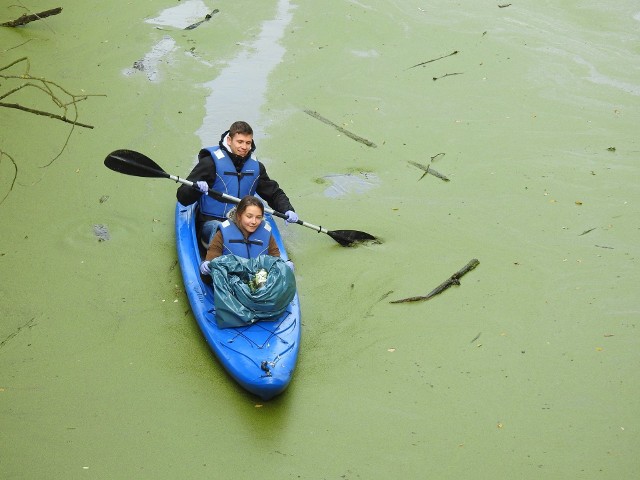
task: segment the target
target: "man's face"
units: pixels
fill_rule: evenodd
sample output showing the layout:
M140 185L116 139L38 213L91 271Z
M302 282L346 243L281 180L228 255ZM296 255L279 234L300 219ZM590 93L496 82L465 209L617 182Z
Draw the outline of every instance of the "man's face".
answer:
M244 157L248 154L251 149L252 145L252 135L238 133L232 137L228 137L228 146L232 153L239 156Z

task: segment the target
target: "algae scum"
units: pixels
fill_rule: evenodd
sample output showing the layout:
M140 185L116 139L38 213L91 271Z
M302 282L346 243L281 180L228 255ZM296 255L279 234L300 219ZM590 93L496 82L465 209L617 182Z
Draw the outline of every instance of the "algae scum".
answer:
M2 471L5 478L255 478L424 478L488 479L501 478L638 478L639 429L638 244L640 86L637 81L639 9L634 2L484 3L335 1L315 2L265 1L255 5L190 0L62 5L62 12L18 27L0 27L0 67L0 101L60 116L56 118L2 105L0 119L0 387ZM293 225L280 229L295 266L303 319L300 357L293 381L283 395L263 403L233 383L211 353L190 311L176 259L174 231L175 183L131 177L104 168L105 155L120 148L143 152L173 174L186 175L200 147L217 143L220 133L240 118L256 128L257 155L290 196L299 216L327 228L359 228L385 241L345 249L324 235ZM1 23L57 5L27 4L0 7Z

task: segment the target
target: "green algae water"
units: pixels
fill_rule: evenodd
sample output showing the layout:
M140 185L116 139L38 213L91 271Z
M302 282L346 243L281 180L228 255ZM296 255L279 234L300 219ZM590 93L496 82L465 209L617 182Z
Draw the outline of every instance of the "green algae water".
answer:
M376 1L322 2L262 1L250 9L237 2L157 1L122 4L73 2L58 15L17 28L0 27L0 68L26 58L0 73L0 96L41 77L65 89L54 91L57 99L79 98L77 121L94 128L71 124L0 105L0 467L3 478L260 478L631 479L640 475L638 353L639 155L640 93L637 40L640 8L635 2L476 2L472 3ZM257 154L289 195L301 218L330 230L357 229L376 235L383 243L343 249L328 236L295 226L280 228L295 266L303 317L301 354L291 387L271 402L262 402L233 383L210 352L190 312L176 260L173 227L176 184L165 180L128 177L104 168L106 154L121 147L141 151L172 174L187 175L202 145L215 143L230 121L246 119L256 128ZM64 115L46 91L27 85L0 101ZM475 257L481 262L456 285L425 303L389 304L394 300L428 293ZM20 17L23 7L2 5L0 23ZM22 5L33 14L53 7L36 0ZM427 165L451 179L447 183L410 163ZM185 30L216 8L220 11L192 30ZM320 121L304 111L316 112L339 128ZM369 147L344 132L376 144Z

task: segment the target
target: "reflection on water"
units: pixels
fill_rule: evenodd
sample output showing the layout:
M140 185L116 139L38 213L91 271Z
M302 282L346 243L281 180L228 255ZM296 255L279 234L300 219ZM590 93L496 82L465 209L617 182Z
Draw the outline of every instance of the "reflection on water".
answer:
M245 48L236 58L230 60L219 76L204 85L211 91L205 102L206 113L201 128L196 132L203 145L217 144L220 133L226 130L233 121L244 120L253 126L255 137L259 136L264 123L260 121L260 109L265 100L268 75L281 61L285 51L279 42L292 18L292 8L288 0L279 0L275 18L263 23L261 31L256 40Z
M361 194L375 187L380 183L378 177L371 173L361 173L357 174L346 174L342 175L336 174L328 175L321 178L333 184L324 191L325 196L332 198L343 196L352 193Z
M147 23L164 26L169 26L181 29L185 29L186 27L203 19L210 11L202 0L187 0L174 7L169 8L163 11L155 18L145 20Z
M359 50L352 50L352 54L357 57L364 58L372 58L379 57L379 53L376 50L372 49L370 50L365 51Z
M159 81L158 65L162 59L176 48L176 43L174 39L169 36L164 36L162 40L155 45L150 52L145 55L142 59L135 61L132 68L128 68L123 71L124 75L129 76L133 75L137 71L143 72L151 82L155 82Z
M202 0L188 0L179 5L162 11L157 17L145 20L146 23L157 25L174 27L182 30L196 22L202 21L209 12ZM127 76L132 76L138 71L144 73L151 82L156 82L160 80L158 69L159 63L170 53L176 49L176 42L170 35L165 35L144 57L134 62L132 67L123 70L123 74ZM190 56L195 57L191 52Z
M268 75L282 60L285 50L279 43L286 27L292 20L292 7L289 0L278 0L275 18L264 22L260 32L255 41L247 45L235 58L231 59L219 75L203 85L211 92L205 101L205 116L201 128L196 132L204 146L217 143L219 136L234 121L243 119L252 125L258 137L265 123L260 121L260 109L265 100ZM187 0L179 5L165 10L156 17L146 20L147 23L183 29L190 25L203 19L210 12L202 0ZM166 35L142 59L135 61L132 67L123 70L124 75L130 76L139 71L144 73L151 82L159 81L158 65L169 54L176 49L176 42L170 35Z
M598 71L595 66L579 56L574 56L573 59L575 62L584 66L589 70L589 74L586 78L590 81L597 84L606 85L616 88L636 96L640 94L640 84L634 84L616 79L603 74Z

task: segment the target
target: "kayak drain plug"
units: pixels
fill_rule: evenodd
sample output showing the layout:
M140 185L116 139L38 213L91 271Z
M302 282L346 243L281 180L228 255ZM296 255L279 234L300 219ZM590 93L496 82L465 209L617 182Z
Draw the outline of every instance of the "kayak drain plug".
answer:
M269 362L265 360L261 362L261 370L263 370L266 374L266 376L271 376L271 374L269 366Z

